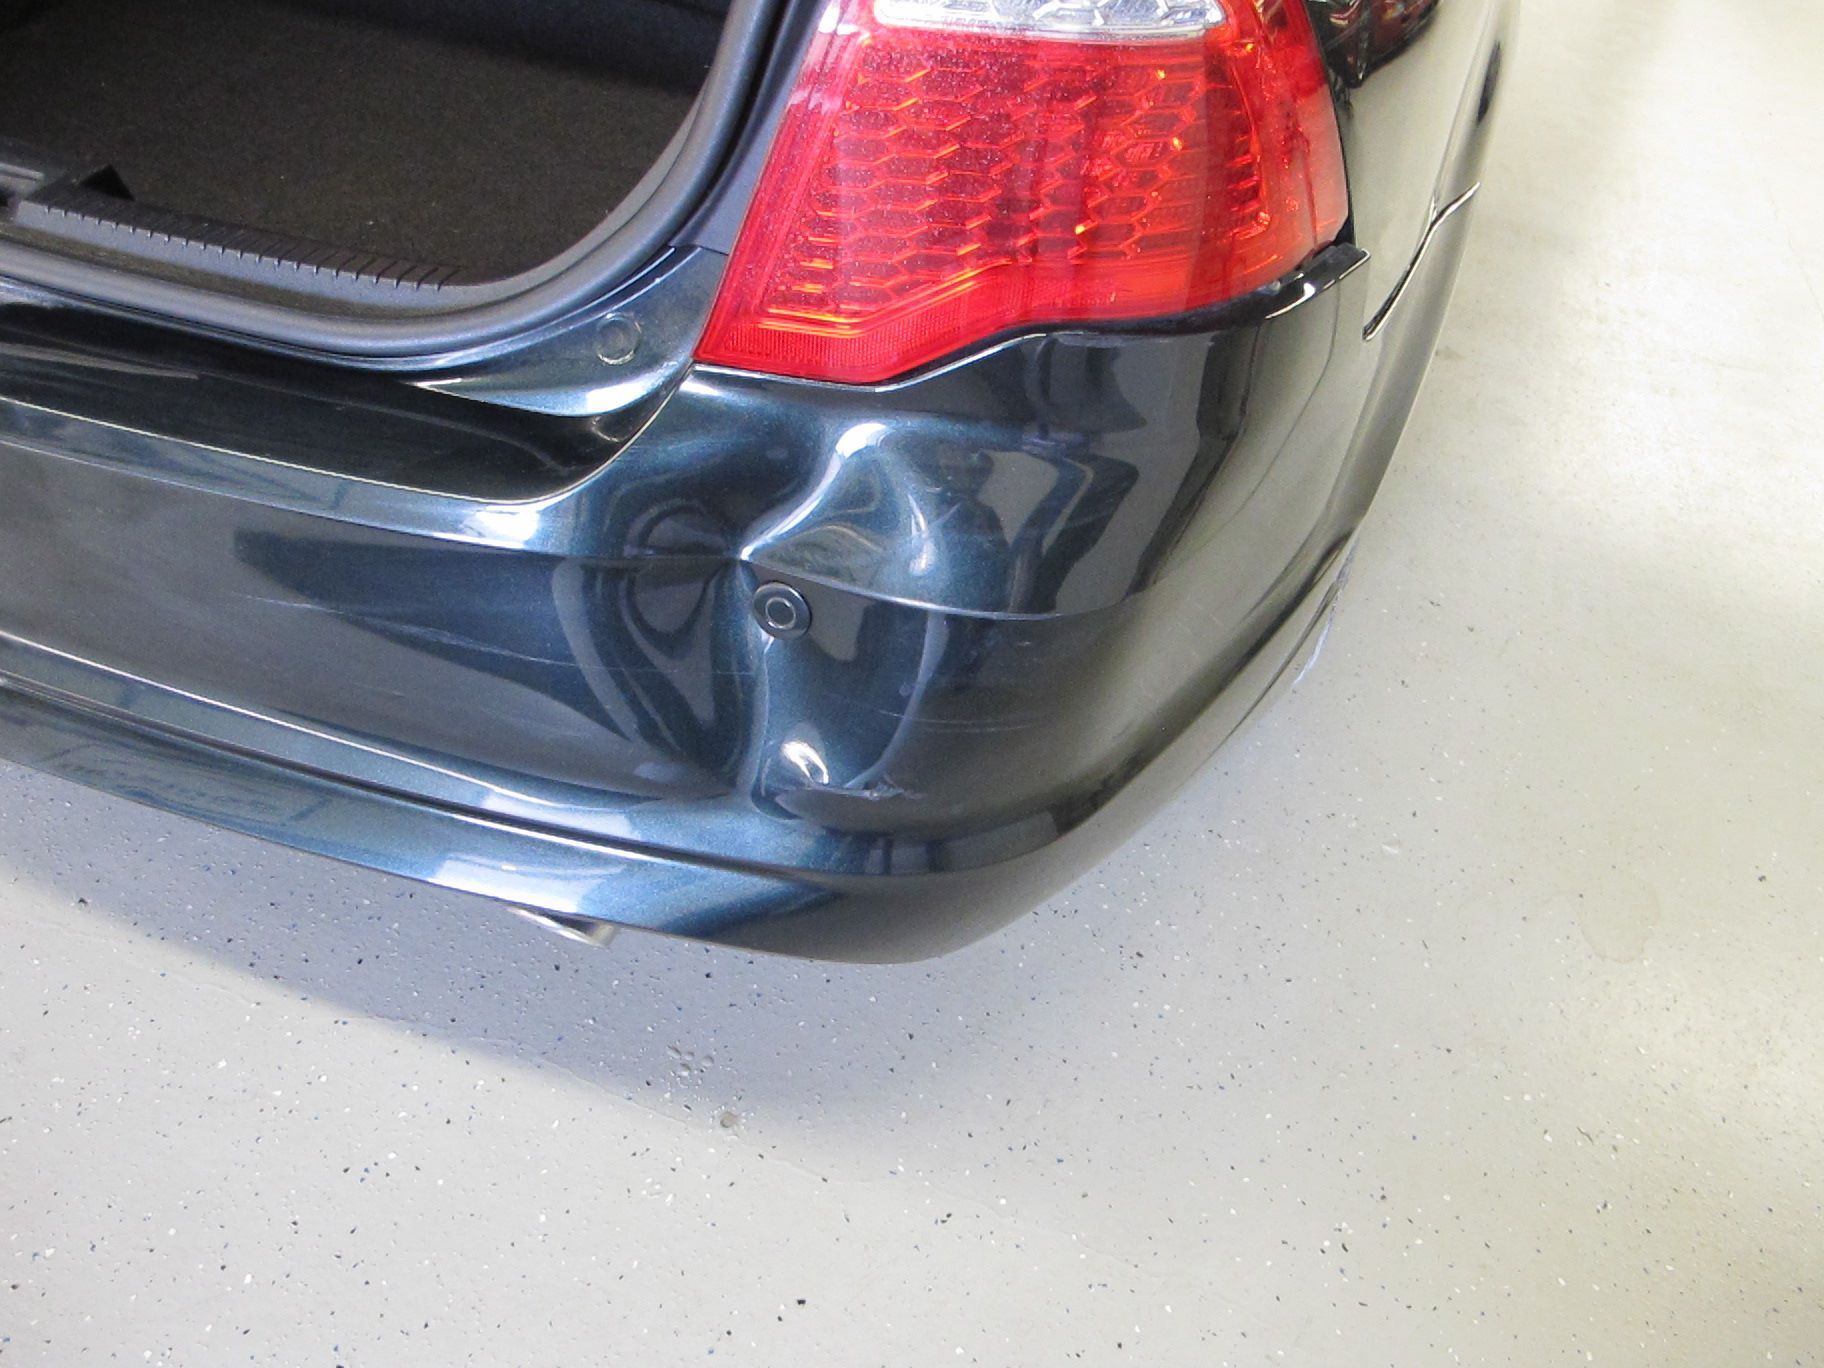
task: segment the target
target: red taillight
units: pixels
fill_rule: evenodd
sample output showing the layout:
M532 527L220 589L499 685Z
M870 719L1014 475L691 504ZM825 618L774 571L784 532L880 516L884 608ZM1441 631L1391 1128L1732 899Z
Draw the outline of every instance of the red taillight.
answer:
M1342 159L1329 86L1301 0L836 0L811 45L697 353L706 362L819 380L865 382L889 379L981 339L1016 327L1168 315L1233 298L1277 279L1334 239L1348 213Z

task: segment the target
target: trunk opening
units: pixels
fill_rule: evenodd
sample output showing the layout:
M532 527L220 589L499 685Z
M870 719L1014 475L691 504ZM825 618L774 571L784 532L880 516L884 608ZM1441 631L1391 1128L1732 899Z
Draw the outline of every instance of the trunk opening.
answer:
M760 45L722 41L726 27L761 32L762 0L735 0L740 23L728 20L728 0L190 0L171 6L136 0L0 0L0 252L27 247L261 302L373 318L495 304L574 267L593 265L601 282L638 262L613 262L600 250L687 171L699 201L715 154L726 150L745 86L722 69ZM715 95L716 138L700 129ZM669 205L673 228L695 202ZM663 241L647 230L640 246L647 255ZM30 277L5 256L0 271Z

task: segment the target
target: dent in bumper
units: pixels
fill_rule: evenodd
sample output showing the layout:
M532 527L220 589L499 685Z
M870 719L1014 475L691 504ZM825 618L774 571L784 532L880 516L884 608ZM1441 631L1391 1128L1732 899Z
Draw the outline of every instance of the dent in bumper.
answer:
M209 444L45 408L25 368L0 364L0 675L8 678L0 749L49 770L300 847L548 910L770 949L888 958L928 952L998 925L1095 859L1181 754L1200 759L1257 697L1303 630L1386 458L1374 422L1361 293L1342 272L1263 316L1152 336L1029 337L890 391L862 392L698 372L620 452L577 481L513 503L366 481L261 456L263 414L247 407L236 444ZM746 609L762 577L791 581L813 605L813 630L794 643L767 639ZM184 387L154 374L144 414L183 416ZM587 444L568 418L549 440Z
M654 849L436 802L221 744L218 706L12 639L0 639L0 757L110 793L290 847L564 917L599 921L759 950L875 962L913 960L960 946L1014 919L1088 867L1144 818L1150 804L1196 769L1316 640L1339 586L1345 559L1339 555L1194 724L1156 758L1143 783L1128 785L1081 828L1058 832L1025 854L983 866L858 874L812 868L782 869ZM216 738L204 742L186 727L208 725Z

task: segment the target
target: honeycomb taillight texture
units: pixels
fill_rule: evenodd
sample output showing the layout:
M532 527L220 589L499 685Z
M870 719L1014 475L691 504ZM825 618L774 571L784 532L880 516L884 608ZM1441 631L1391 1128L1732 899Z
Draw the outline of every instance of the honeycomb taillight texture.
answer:
M867 0L841 0L812 43L697 353L706 362L819 380L878 383L986 338L1023 326L1165 316L1237 297L1282 276L1337 236L1348 208L1331 94L1301 0L1235 0L1203 34L1121 40L882 25Z

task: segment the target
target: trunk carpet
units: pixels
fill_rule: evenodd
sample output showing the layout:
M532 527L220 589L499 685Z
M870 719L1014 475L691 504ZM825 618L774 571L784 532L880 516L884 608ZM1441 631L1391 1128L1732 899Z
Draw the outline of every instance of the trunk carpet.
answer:
M81 161L112 164L139 201L240 225L498 276L529 268L563 251L595 227L648 170L680 123L695 93L640 84L622 76L541 62L508 48L465 45L417 32L293 9L267 0L192 0L170 5L134 0L65 0L36 10L0 35L0 133Z

